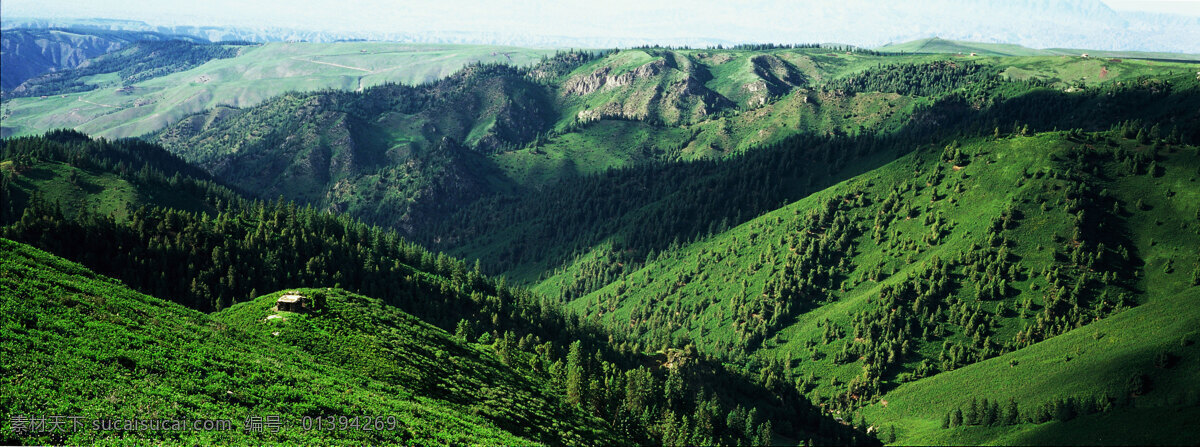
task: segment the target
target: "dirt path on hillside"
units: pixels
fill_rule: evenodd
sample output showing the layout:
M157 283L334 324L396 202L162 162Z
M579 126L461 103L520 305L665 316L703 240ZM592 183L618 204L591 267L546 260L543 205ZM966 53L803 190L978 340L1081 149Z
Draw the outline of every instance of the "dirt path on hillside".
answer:
M121 109L123 107L111 105L98 103L83 99L82 97L77 97L78 101L93 105L104 107Z
M290 59L308 62L319 64L328 65L337 67L365 72L369 74L375 73L371 70L358 67L349 66L335 63L318 61L309 59L305 59L298 57L290 57Z

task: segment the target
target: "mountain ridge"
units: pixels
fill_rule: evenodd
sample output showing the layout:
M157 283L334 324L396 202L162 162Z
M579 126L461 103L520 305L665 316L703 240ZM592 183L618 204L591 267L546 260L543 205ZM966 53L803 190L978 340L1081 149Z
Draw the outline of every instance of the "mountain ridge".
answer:
M695 47L749 43L842 42L866 48L935 35L960 40L984 40L1044 48L1059 46L1113 50L1200 52L1196 45L1199 16L1115 10L1100 0L1043 2L1039 1L1006 2L991 0L952 1L936 0L915 4L850 0L833 4L811 1L758 1L741 6L709 2L667 24L628 20L628 16L649 17L673 14L674 7L655 4L629 5L619 10L585 2L575 4L576 14L530 7L480 8L465 14L451 5L431 1L418 10L386 22L363 11L344 12L336 23L302 15L265 23L247 22L244 17L195 19L221 22L223 26L169 25L160 27L143 23L75 19L9 20L10 25L53 22L57 24L88 23L99 26L196 33L199 37L213 35L240 40L316 40L361 39L437 43L474 43L553 48L612 48L648 45L687 45ZM140 15L138 19L158 23L181 23L177 18ZM826 24L821 28L793 26L799 19ZM527 23L533 24L514 29L498 23ZM453 16L463 21L450 24L443 18ZM15 15L31 15L35 11L17 11Z

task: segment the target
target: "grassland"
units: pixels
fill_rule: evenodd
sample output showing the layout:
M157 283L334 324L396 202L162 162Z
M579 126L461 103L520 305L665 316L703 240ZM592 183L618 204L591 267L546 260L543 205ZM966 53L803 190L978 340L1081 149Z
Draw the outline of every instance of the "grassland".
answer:
M1144 292L1140 304L1132 309L1023 349L970 366L899 387L883 397L889 405L872 404L862 413L877 425L895 424L900 444L1088 444L1111 445L1188 443L1189 434L1200 428L1200 382L1195 381L1200 370L1200 312L1196 300L1200 293L1191 276L1200 262L1195 249L1200 246L1196 215L1200 210L1200 191L1196 189L1200 167L1192 150L1163 154L1166 168L1158 175L1119 177L1107 186L1126 204L1142 204L1142 208L1132 207L1128 221L1130 239L1146 265L1138 274L1137 289ZM1111 415L1095 415L1079 420L1020 425L1004 429L969 427L943 430L939 422L949 408L966 407L968 398L1014 399L1027 410L1063 397L1126 396L1130 376L1143 373L1153 385L1148 392L1131 397L1130 407ZM1156 364L1155 357L1166 354L1170 362ZM1150 427L1173 427L1169 430L1157 430Z
M1005 236L1014 242L1009 252L1025 275L1008 285L1014 291L999 300L977 300L972 282L963 277L954 299L997 312L990 340L1009 340L1028 328L1031 320L1015 313L1024 300L1043 307L1050 284L1041 275L1061 264L1056 248L1071 231L1071 214L1062 210L1064 185L1053 177L1065 152L1079 145L1058 132L1029 137L964 142L962 151L973 155L965 166L951 168L936 158L938 148L923 149L732 229L660 255L650 263L569 304L576 311L646 339L685 339L704 350L736 354L747 342L747 324L760 317L744 309L758 297L768 298L767 284L783 273L790 231L806 231L788 222L831 201L868 204L848 207L849 221L860 222L840 288L793 318L747 354L772 361L784 359L814 400L832 403L866 368L863 360L844 362L836 359L851 338L858 317L873 308L881 290L916 280L936 260L952 260L987 246L988 226L1007 209L1019 209L1025 218ZM1159 153L1160 175L1120 175L1109 165L1101 185L1124 205L1126 227L1112 230L1128 236L1144 264L1133 287L1143 298L1136 307L1054 338L973 365L917 380L909 375L926 359L937 359L942 340L913 343L911 356L883 383L884 394L860 414L877 427L895 426L900 444L1056 443L1078 434L1077 443L1130 444L1146 438L1167 443L1181 443L1187 437L1166 431L1144 437L1135 430L1139 422L1158 415L1183 424L1196 410L1194 379L1200 366L1196 349L1180 343L1199 323L1191 277L1198 261L1192 248L1200 246L1194 215L1198 209L1196 148L1179 148ZM1100 394L1118 395L1133 372L1145 372L1160 388L1136 399L1134 405L1114 413L1061 423L1066 430L1028 423L1002 428L972 427L942 430L938 423L954 406L965 408L970 397L1018 401L1027 412L1054 399ZM537 290L553 297L574 278L588 276L580 269L597 255L589 254L540 283ZM880 205L895 198L906 204L907 216L885 225L882 240L871 234L879 228ZM1150 367L1155 355L1166 351L1179 360L1169 369ZM971 340L950 323L944 342L967 343ZM935 217L942 231L935 244L925 238ZM1116 145L1134 151L1150 150L1129 140Z
M4 417L67 415L97 418L229 419L234 427L227 431L83 431L18 434L6 423L0 435L8 443L126 443L130 441L180 443L276 442L295 443L482 443L520 444L566 440L611 443L594 422L551 404L541 386L506 366L493 353L465 343L376 299L329 289L299 289L288 292L325 296L328 307L315 313L275 312L276 292L211 316L129 290L119 282L93 274L81 266L7 239L0 241L0 281L5 374L0 400ZM322 415L391 417L385 430L304 430L303 417ZM280 416L284 425L280 431L249 431L244 425L248 417Z
M1087 53L1090 57L1186 61L1200 61L1200 55L1177 53L1126 51L1106 51L1059 48L1035 49L1013 44L986 43L948 40L934 37L906 42L886 45L876 50L887 53L941 53L968 54L973 53L986 56L1080 56Z
M387 82L419 84L443 78L474 62L527 65L554 51L494 46L407 44L355 42L323 44L293 43L272 43L243 48L237 57L212 61L193 69L134 84L132 92L119 92L116 85L108 85L112 80L99 77L92 81L106 86L94 91L43 98L19 98L5 101L4 136L29 135L55 128L73 128L98 136L118 137L137 136L159 129L187 115L220 106L251 107L269 98L291 91L311 91L323 89L354 90Z

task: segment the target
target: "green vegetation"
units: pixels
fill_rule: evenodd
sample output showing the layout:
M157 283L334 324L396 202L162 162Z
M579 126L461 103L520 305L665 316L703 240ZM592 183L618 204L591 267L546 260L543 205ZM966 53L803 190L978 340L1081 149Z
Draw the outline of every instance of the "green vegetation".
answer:
M82 416L89 429L27 434L15 433L7 422L0 433L6 443L127 443L132 440L177 443L283 442L290 443L442 443L619 442L596 421L569 407L560 407L541 381L524 376L501 361L490 349L469 345L376 299L336 290L300 289L289 292L324 297L327 306L312 313L274 312L272 307L279 294L265 296L212 316L132 291L120 283L31 247L0 239L0 258L4 343L3 417ZM178 420L227 419L232 428L220 431L92 431L92 421L148 418ZM355 423L384 430L315 428L315 417L373 417L372 421ZM278 418L280 430L249 430L250 418Z
M503 63L521 66L535 62L555 51L492 46L414 44L369 42L346 42L325 44L295 43L273 43L243 47L236 57L213 60L190 69L144 80L122 88L105 87L116 83L117 79L97 75L81 81L99 88L84 93L41 97L5 99L4 136L33 135L52 129L66 127L108 137L139 136L162 128L188 115L218 107L251 107L284 93L328 89L353 90L386 83L418 84L435 81L452 74L471 63Z
M279 340L318 362L432 399L446 414L485 427L460 439L560 442L551 435L570 423L567 444L907 444L1188 443L1200 403L1197 313L1190 308L1200 286L1200 149L1200 83L1194 63L1066 56L992 45L970 57L966 43L928 41L902 54L804 45L693 49L638 48L609 52L559 52L525 66L471 63L453 75L430 82L290 92L248 108L219 107L186 116L147 136L146 140L97 141L71 130L5 140L0 151L1 236L77 261L142 293L165 297L265 341ZM352 305L265 321L277 291L297 290ZM430 376L413 368L443 353L461 353L461 362L429 361ZM428 323L415 335L391 329ZM327 59L349 67L354 54Z
M970 396L1002 402L1014 397L1028 413L1059 398L1106 399L1115 416L1087 419L1097 424L1124 424L1120 413L1195 411L1193 396L1197 356L1175 348L1197 320L1186 298L1196 295L1189 274L1163 266L1192 256L1185 247L1200 246L1193 209L1200 209L1200 196L1183 192L1199 172L1195 147L1141 144L1120 137L1137 133L1126 126L1105 134L1058 133L927 149L730 230L659 255L643 269L626 269L604 281L610 285L571 301L574 308L628 330L629 336L649 340L689 338L703 351L730 352L730 359L763 365L764 372L793 382L817 401L847 411L872 402L863 414L878 427L893 422L903 443L972 443L1012 436L1013 442L1045 443L1048 435L1005 434L995 429L972 436L972 428L940 431L938 422L956 407L966 408ZM1161 394L1122 400L1133 373L1146 374L1147 383L1162 383ZM1103 439L1118 444L1136 441L1134 425L1124 425L1130 435ZM551 279L588 277L585 269ZM1176 443L1186 440L1160 433L1159 442ZM1087 370L1086 382L1073 376Z
M1200 61L1200 56L1192 54L1127 51L1103 51L1059 48L1041 49L1028 48L1019 45L972 42L947 40L934 37L895 44L884 45L876 50L882 53L950 53L968 55L972 53L985 56L1074 56L1081 57L1084 53L1091 57L1118 58L1187 61Z
M510 272L529 282L607 239L632 246L636 261L674 241L698 237L725 221L726 229L828 185L824 172L797 173L786 160L805 152L823 164L838 159L826 177L832 182L877 165L859 155L907 152L918 139L987 134L1002 126L1006 134L1076 127L1100 131L1121 120L1164 122L1194 112L1195 80L1185 74L1171 74L1181 65L1130 61L1110 64L1110 78L1083 83L1078 70L1044 57L964 62L937 56L878 56L861 52L832 53L820 48L785 48L759 51L634 49L600 57L589 53L561 53L527 69L475 65L443 81L416 87L385 85L361 93L323 92L282 96L254 109L217 109L185 119L153 136L168 148L262 198L284 197L399 229L411 237L467 257L483 259L489 272ZM695 197L680 201L676 193L696 195L711 191L742 199L702 204L713 209L697 214L653 211L655 202L666 208L691 207ZM637 231L662 213L686 221L662 225L668 232L631 244L619 233ZM556 224L580 202L611 201L603 206L580 207L587 216L567 220L583 223L563 231ZM686 101L635 99L683 82ZM650 107L580 118L576 111L602 110L609 101L622 107ZM734 94L740 86L770 93L757 106ZM680 112L724 93L703 116ZM644 181L650 193L630 200L624 185ZM763 187L752 182L799 177L800 184ZM824 144L812 134L831 136L837 142L815 155L810 146ZM612 225L600 221L599 209L631 223ZM679 165L682 160L705 160L697 166ZM853 155L836 147L855 146ZM1037 75L1014 76L1015 69Z
M122 50L100 56L75 69L48 73L29 80L11 91L6 97L24 97L84 92L113 85L97 82L107 77L102 75L115 74L119 93L132 93L131 85L149 79L191 69L211 60L235 57L238 53L237 46L217 44L201 44L178 40L164 41L142 41Z
M221 185L176 175L169 180L185 191L192 187L214 211L200 213L144 205L121 220L81 209L67 215L34 192L3 229L3 235L83 261L86 265L121 279L136 289L165 297L199 310L220 310L244 323L259 318L270 300L243 305L260 291L327 284L380 297L380 303L402 309L461 338L489 346L502 361L559 399L537 416L498 410L480 412L507 429L543 442L551 439L531 432L553 433L560 422L581 430L575 443L612 436L623 442L677 444L760 443L769 438L822 443L873 443L860 431L827 422L827 417L798 393L775 382L765 382L719 362L688 344L646 345L617 338L601 328L561 312L559 307L525 290L482 275L478 268L440 254L434 255L379 228L283 202L261 203L234 197ZM314 322L313 332L333 334L335 340L302 344L318 357L343 363L348 370L371 377L410 377L411 372L395 364L403 355L374 358L328 347L388 342L339 333L344 324L326 327ZM106 161L89 156L111 142L93 141L73 132L58 132L47 137L5 141L4 154L35 167L57 154L67 154L89 166L104 166ZM160 188L173 159L155 146L139 146L142 151L114 151L121 154L147 153L140 173L125 173L122 178L143 188ZM397 323L346 316L360 324L358 331L372 334ZM42 185L14 170L2 185L7 198L14 184ZM597 420L596 425L572 422L561 407L574 408ZM473 378L442 383L439 389L472 390ZM508 403L505 391L482 397Z

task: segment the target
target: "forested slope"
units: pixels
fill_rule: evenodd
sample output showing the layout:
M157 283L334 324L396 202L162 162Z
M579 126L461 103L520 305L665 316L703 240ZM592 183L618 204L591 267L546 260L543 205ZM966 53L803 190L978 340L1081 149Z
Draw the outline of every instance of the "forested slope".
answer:
M500 430L539 442L562 420L581 421L570 443L703 444L957 443L1188 442L1188 420L1197 407L1197 358L1188 328L1200 323L1187 307L1200 286L1200 196L1195 186L1200 170L1200 86L1194 64L1056 56L987 57L946 54L887 55L853 49L764 45L726 49L641 48L601 53L562 52L529 66L472 64L451 77L419 85L387 84L351 91L292 92L251 108L220 107L187 117L148 137L166 147L140 141L103 141L68 130L3 142L1 235L74 259L143 293L161 296L241 326L265 317L270 291L331 287L378 298L349 300L377 311L343 315L363 330L344 332L303 317L293 322L345 343L368 346L421 339L368 330L390 324L374 317L400 309L506 364L516 374L497 382L472 373L422 389L513 389L515 414L494 403L465 403ZM395 356L333 351L296 341L310 356L347 362L353 373L412 379ZM1139 437L1137 429L1158 418L1154 431Z
M1200 246L1200 197L1191 188L1200 172L1196 148L1146 136L1157 133L1126 126L1102 133L1057 132L1028 137L986 138L923 148L892 163L734 228L656 256L645 268L619 275L607 286L573 301L571 306L643 340L685 339L739 362L757 364L821 402L844 411L871 404L869 416L899 423L905 442L980 442L998 431L958 438L926 429L951 410L944 399L966 410L967 395L992 402L1017 395L1025 412L1015 417L1030 424L1045 422L1036 410L1064 398L1103 400L1105 408L1126 408L1126 385L1134 371L1163 386L1158 398L1135 400L1149 409L1193 404L1194 387L1180 379L1198 370L1172 346L1198 322L1185 307L1200 287L1200 260L1190 248ZM1144 366L1161 357L1181 367L1159 374ZM979 372L985 359L989 376L959 379L958 368ZM1112 426L1119 418L1097 418L1092 422ZM929 413L922 426L907 417ZM1112 438L1108 442L1133 442L1136 437ZM1071 374L1086 374L1089 380L1067 379ZM1120 350L1098 347L1119 342ZM1163 442L1184 441L1164 435Z
M671 50L647 48L606 54L562 53L530 67L473 66L443 81L417 87L386 85L356 93L331 91L283 96L251 110L217 109L188 118L154 135L168 149L264 199L282 196L400 230L422 244L483 261L485 270L532 283L582 257L604 257L604 251L627 252L617 263L641 262L647 254L742 222L865 170L930 140L1075 128L1096 131L1133 119L1193 142L1197 96L1196 81L1177 64L1045 58L959 58L952 56L881 56L866 52L834 53L822 48L780 48L757 50ZM703 114L679 111L710 101Z
M599 431L633 443L764 443L766 439L824 443L875 442L865 434L837 424L792 389L757 378L736 367L725 365L687 344L647 345L613 336L607 330L563 312L558 304L484 275L462 261L429 252L399 238L396 233L286 202L254 202L236 197L227 188L201 180L173 177L176 184L195 185L210 211L187 211L169 207L141 206L123 217L80 209L64 212L58 205L36 199L42 195L35 190L3 229L4 236L36 245L120 279L141 292L152 293L203 311L225 309L268 290L331 286L370 295L456 335L490 347L502 361L546 384L558 405L575 408L603 421ZM89 140L66 132L46 138L5 141L4 156L26 160L5 175L5 195L22 185L35 188L48 185L25 175L54 160L42 154L67 154L97 167L103 164L87 155L113 143ZM144 174L116 171L126 181L147 189L162 188L161 165L148 161ZM149 159L170 158L159 147L143 147ZM500 412L492 420L537 420ZM393 360L350 361L351 369Z

